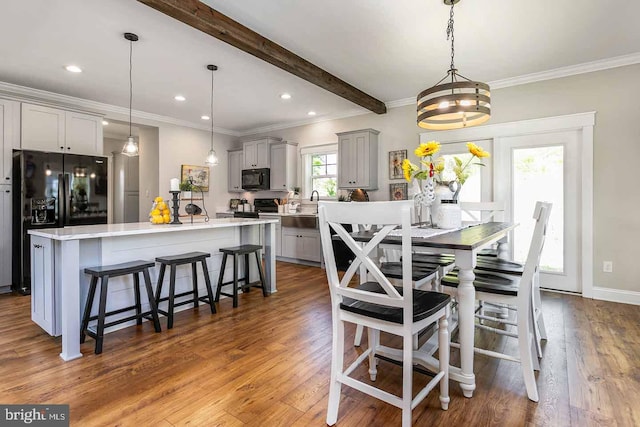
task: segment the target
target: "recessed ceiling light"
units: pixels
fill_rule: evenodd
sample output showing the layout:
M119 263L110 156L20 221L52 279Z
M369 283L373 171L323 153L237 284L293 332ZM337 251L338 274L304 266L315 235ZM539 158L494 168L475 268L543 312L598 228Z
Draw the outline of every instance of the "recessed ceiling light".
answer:
M280 95L280 98L284 100L286 100L291 99L291 95L288 93L284 93Z
M310 116L315 116L316 114L316 112L314 111L309 111L307 114Z
M208 120L211 118L207 115L202 115L201 118L203 120Z
M186 99L184 96L181 95L177 95L173 98L177 101L181 101L180 102L187 100Z
M109 122L105 120L103 120L102 123L102 125L107 126L105 125L109 125Z
M79 67L75 65L68 65L64 67L68 71L74 73L81 73L82 71L83 70Z

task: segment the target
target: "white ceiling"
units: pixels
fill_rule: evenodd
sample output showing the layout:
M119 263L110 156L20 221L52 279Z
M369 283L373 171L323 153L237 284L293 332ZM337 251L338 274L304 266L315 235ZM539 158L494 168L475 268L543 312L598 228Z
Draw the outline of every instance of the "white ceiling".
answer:
M309 121L308 110L317 111L316 119L347 115L362 108L194 29L133 0L32 0L3 2L0 8L0 81L128 108L128 42L121 36L126 31L137 33L141 40L133 44L134 109L206 126L199 116L209 114L210 76L205 64L214 63L220 67L215 76L215 126L239 135L272 125L284 126ZM387 103L412 97L444 76L450 61L445 31L449 10L440 0L326 0L314 2L289 0L205 0L207 4L369 94ZM496 81L640 52L640 1L581 0L577 2L492 0L463 0L455 7L456 64L462 74L475 80ZM73 63L85 69L82 74L71 74L62 67ZM285 91L294 97L286 102L278 97ZM172 98L179 93L188 99L180 104Z

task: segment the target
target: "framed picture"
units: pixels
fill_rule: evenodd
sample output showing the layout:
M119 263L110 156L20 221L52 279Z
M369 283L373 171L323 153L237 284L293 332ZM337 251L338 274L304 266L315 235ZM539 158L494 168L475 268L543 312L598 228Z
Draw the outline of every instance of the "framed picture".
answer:
M207 192L209 189L209 175L210 171L208 166L185 165L181 165L181 182L183 182L190 178L193 180L193 185L203 192Z
M390 186L390 200L407 200L408 196L408 183L391 183Z
M394 151L389 151L389 179L402 179L403 175L402 164L403 160L407 158L407 150L398 150Z

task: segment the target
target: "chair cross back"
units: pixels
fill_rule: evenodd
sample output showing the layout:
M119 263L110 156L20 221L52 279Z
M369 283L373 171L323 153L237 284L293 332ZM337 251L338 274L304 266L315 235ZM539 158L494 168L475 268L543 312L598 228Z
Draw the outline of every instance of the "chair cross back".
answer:
M471 217L473 221L483 222L496 221L500 222L504 220L505 204L504 202L461 202L460 205L461 210Z

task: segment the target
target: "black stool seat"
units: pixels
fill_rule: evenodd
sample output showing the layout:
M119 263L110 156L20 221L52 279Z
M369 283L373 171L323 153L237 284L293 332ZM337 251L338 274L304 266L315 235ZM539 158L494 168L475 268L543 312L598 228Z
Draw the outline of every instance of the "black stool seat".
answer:
M228 248L220 248L220 252L227 254L248 255L246 254L255 253L263 248L259 245L244 244L246 245L242 245Z
M158 307L161 302L168 301L167 311L158 309L159 313L167 316L167 328L172 330L173 324L175 307L193 303L194 309L198 307L200 301L206 302L209 306L212 314L216 313L213 293L206 261L211 255L205 252L191 252L182 254L159 257L155 260L161 264L155 298ZM190 264L192 267L192 290L176 294L175 291L176 266ZM200 297L198 293L197 268L197 262L201 262L207 292L207 296ZM170 276L169 293L167 297L161 297L165 271L168 265L170 268ZM193 295L193 298L176 303L174 299L188 295Z
M84 273L100 277L107 275L113 277L140 272L146 268L152 268L155 266L154 262L139 260L118 264L85 268Z
M233 298L233 307L238 307L238 289L242 287L243 293L249 292L251 287L257 287L261 288L265 297L269 295L266 286L262 265L260 252L262 248L260 245L247 244L228 248L219 248L223 254L223 258L218 283L215 300L218 303L221 294ZM249 269L249 256L251 253L255 254L256 263L259 275L259 281L253 282L249 282L250 278ZM224 282L224 274L228 256L233 256L233 280ZM244 277L238 278L238 256L244 256ZM233 293L226 293L221 291L222 286L230 284L233 286ZM243 282L243 285L239 285L239 282Z
M156 262L170 265L173 264L185 264L193 262L197 262L210 257L211 255L205 252L191 252L183 254L169 256L157 257Z
M154 267L155 263L147 261L138 260L119 264L86 268L83 272L92 276L88 296L85 307L82 322L80 340L83 344L87 335L95 339L95 355L102 352L104 332L105 328L133 320L141 326L143 317L153 321L155 332L161 332L157 307L153 293L149 272L149 268ZM107 312L106 309L109 278L129 274L133 275L134 283L135 305ZM141 306L139 273L144 275L145 287L151 310L143 313ZM98 315L90 316L95 296L98 279L101 279L100 288L100 295ZM106 318L110 316L132 310L136 310L136 314L107 323ZM94 331L90 330L88 323L93 320L99 320Z

